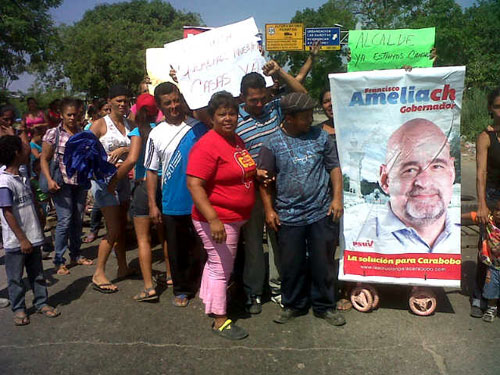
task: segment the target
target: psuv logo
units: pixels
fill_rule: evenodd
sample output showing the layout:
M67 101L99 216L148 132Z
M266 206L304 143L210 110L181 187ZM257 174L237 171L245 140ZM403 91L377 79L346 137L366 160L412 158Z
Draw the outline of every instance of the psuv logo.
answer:
M369 240L367 241L353 241L353 247L360 247L373 248L374 242L373 240Z

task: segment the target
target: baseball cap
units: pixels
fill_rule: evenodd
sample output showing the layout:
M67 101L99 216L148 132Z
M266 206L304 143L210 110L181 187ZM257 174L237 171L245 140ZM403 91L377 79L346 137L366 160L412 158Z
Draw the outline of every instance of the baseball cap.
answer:
M158 109L155 102L154 96L148 93L143 93L137 97L136 106L138 112L141 108L146 107L146 108L148 115L154 116L158 113Z

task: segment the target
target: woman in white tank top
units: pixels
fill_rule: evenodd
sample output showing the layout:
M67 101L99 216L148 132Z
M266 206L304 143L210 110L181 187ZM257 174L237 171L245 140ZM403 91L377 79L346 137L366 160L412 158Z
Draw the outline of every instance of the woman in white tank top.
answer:
M128 153L128 148L130 145L130 138L127 136L130 131L130 125L126 118L123 117L123 123L121 124L117 123L116 126L110 115L106 115L103 119L106 125L105 134L100 137L99 139L108 155L108 161L115 164L126 159L125 155Z
M107 233L100 242L98 253L97 267L92 279L94 289L102 293L113 293L119 290L116 285L111 284L105 273L105 266L110 253L114 246L118 265L117 278L124 278L132 273L128 266L125 253L125 239L128 207L130 194L130 185L128 179L123 179L123 184L117 187L117 194L112 194L108 192L106 184L98 183L92 180L92 190L96 203L102 211L106 223ZM125 86L117 85L109 88L108 101L112 109L110 114L94 122L90 129L100 140L108 155L108 161L116 165L125 159L129 151L130 140L127 135L131 129L129 122L125 118L129 105L129 91Z

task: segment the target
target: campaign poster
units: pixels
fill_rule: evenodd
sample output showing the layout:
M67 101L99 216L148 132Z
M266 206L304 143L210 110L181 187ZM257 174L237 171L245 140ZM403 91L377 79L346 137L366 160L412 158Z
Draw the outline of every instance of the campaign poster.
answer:
M441 67L437 68L418 68L408 72L402 69L394 70L355 72L329 75L338 148L343 176L344 202L341 243L342 252L339 274L341 280L410 285L459 287L461 273L460 234L460 116L464 87L465 67Z

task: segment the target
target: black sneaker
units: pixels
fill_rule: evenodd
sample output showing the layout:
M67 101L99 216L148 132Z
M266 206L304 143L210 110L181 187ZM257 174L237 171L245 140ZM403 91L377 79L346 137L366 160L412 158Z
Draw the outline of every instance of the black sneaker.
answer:
M471 317L478 318L482 318L483 316L483 310L479 307L475 306L471 306L470 315Z
M231 340L240 340L249 336L246 330L236 325L228 318L225 323L218 329L214 329L212 324L212 332L217 335L224 338Z
M259 296L252 296L251 299L251 303L246 306L246 310L251 314L260 314L262 311L261 297Z
M346 321L343 315L337 311L333 310L327 310L326 312L320 313L314 313L315 316L321 319L323 319L329 324L335 326L340 326L345 325Z
M296 310L288 308L282 308L279 313L277 317L272 320L276 323L280 324L284 324L292 320L296 317L304 315L305 315L309 312L306 310Z

